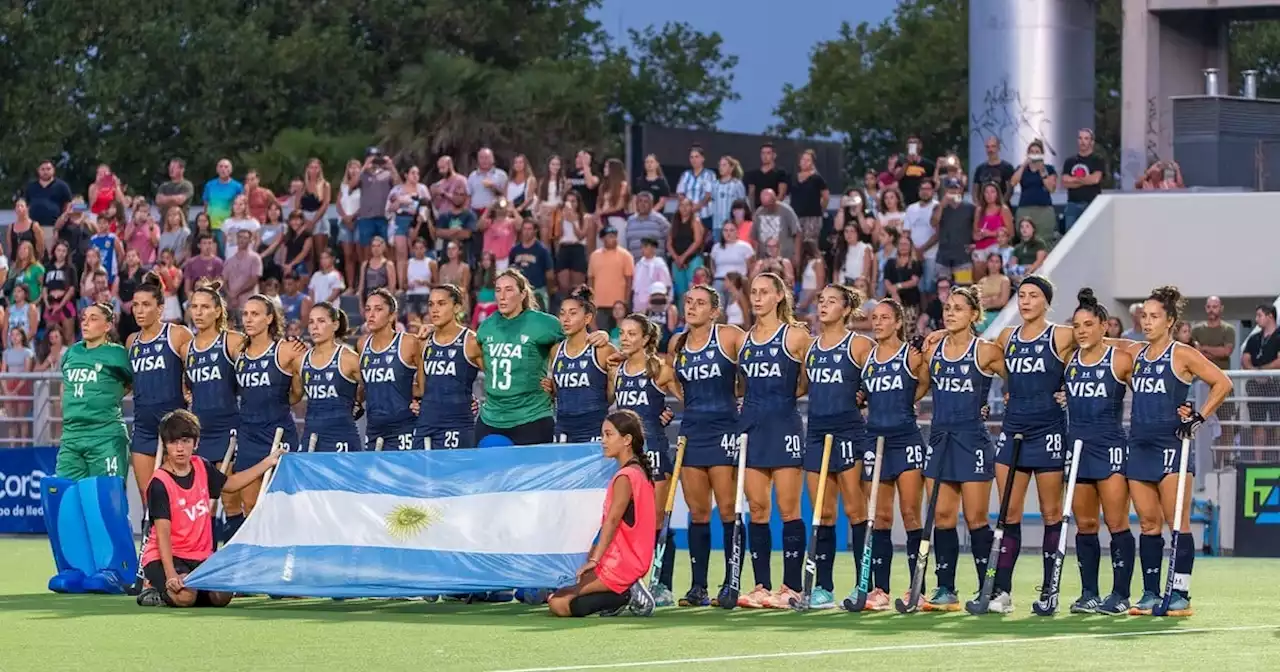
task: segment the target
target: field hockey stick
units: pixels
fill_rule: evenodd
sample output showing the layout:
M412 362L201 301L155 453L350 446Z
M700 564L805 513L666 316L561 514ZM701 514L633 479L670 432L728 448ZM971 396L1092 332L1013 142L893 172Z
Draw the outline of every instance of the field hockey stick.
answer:
M812 591L816 576L817 546L817 539L818 529L821 524L825 493L827 482L833 438L832 434L826 434L824 440L824 446L818 484L816 491L816 497L811 520L811 532L804 566L803 591L799 598L791 598L788 605L797 612L803 612L809 610L811 603Z
M929 562L932 536L934 532L936 510L942 479L936 476L930 492L921 541L917 552L916 569L913 575L908 600L905 604L901 598L895 599L895 607L898 613L906 614L917 611ZM931 459L942 460L946 446L946 442L935 454L931 455Z
M735 519L732 540L733 545L731 550L727 591L729 599L718 603L719 607L730 610L736 608L740 592L740 584L742 568L742 548L744 543L743 502L745 491L745 486L747 435L741 433L737 470L734 506L734 513Z
M678 483L686 446L686 438L682 436L678 438L677 451L670 484L664 507L664 518L659 534L651 569L650 592L656 591L659 584L659 578L663 565L663 558L667 544L667 538L670 528Z
M375 442L375 452L381 452L383 449L384 441L383 437L378 437Z
M1182 523L1187 472L1190 448L1190 438L1184 438L1181 444L1174 516L1172 523L1171 543L1168 552L1166 583L1163 595L1160 602L1152 609L1152 616L1167 616L1173 592L1178 584L1175 567L1178 545L1183 535L1180 530Z
M126 593L133 596L140 594L146 582L142 560L147 541L150 535L152 526L149 516L148 497L149 484L151 479L149 476L140 494L142 506L142 514L141 528L142 542L139 548L137 562L137 570L134 583L126 589ZM160 468L163 455L163 444L161 440L157 439L155 458L152 474L153 476L155 470Z
M1071 525L1074 493L1078 475L1078 467L1082 450L1082 441L1078 439L1074 443L1071 457L1064 508L1063 522L1057 546L1052 559L1053 563L1052 571L1046 597L1043 601L1038 600L1032 604L1032 612L1041 616L1049 616L1055 613L1059 605L1062 569L1064 565L1067 541L1067 533Z
M872 547L877 497L883 459L885 439L882 435L877 438L868 508L868 517L866 523L866 533L859 570L859 582L857 595L855 600L846 599L841 603L846 611L856 613L864 610L870 590L871 578Z
M233 463L233 459L237 445L237 434L236 430L231 430L227 448L222 459L219 464L218 471L225 476L229 475ZM220 512L221 502L221 497L213 500L211 519L216 520Z
M1012 496L1013 483L1016 478L1016 467L1023 440L1022 434L1016 434L1013 440L1011 464L1006 483L1003 489L996 529L994 533L992 547L988 556L986 572L978 598L975 603L966 603L966 609L970 614L980 615L988 612L990 600L994 590L994 583L1004 535L1010 500Z
M269 482L273 478L275 471L275 467L270 467L263 475L256 502L260 502L263 496L269 488ZM269 455L272 454L282 446L284 431L284 427L278 427L275 432ZM256 504L253 510L257 510ZM251 515L252 511L245 516ZM312 440L314 444L314 434Z
M317 444L318 438L317 434L313 433L310 437L307 450L308 453L313 453Z

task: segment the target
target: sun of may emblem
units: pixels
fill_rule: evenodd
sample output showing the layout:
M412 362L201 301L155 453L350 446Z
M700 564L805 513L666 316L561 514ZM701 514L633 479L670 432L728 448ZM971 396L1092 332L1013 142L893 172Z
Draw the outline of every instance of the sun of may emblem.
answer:
M407 541L415 537L440 520L441 516L440 512L434 508L403 504L395 507L387 514L384 520L387 532L393 537L401 541Z

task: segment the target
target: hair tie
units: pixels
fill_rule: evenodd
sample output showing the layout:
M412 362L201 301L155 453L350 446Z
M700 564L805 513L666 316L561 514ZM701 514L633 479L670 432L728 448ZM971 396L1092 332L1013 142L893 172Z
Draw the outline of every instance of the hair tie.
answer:
M1040 289L1046 298L1047 303L1052 304L1054 291L1052 285L1045 279L1041 277L1032 275L1023 279L1019 285L1020 288L1025 285L1031 285Z

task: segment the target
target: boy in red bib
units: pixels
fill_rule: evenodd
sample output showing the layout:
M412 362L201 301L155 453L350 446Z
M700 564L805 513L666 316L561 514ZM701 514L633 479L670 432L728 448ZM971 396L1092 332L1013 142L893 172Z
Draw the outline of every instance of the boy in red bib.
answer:
M634 615L647 616L653 612L654 599L643 583L652 563L656 544L655 530L656 514L652 473L646 458L642 423L636 412L625 410L611 413L603 423L601 436L605 456L617 460L619 469L612 479L606 492L599 535L584 564L578 571L578 582L553 594L547 602L553 615L579 617L591 615L616 616L628 610Z
M275 451L251 468L227 477L204 459L194 455L200 434L200 424L195 415L183 408L169 413L161 420L158 433L164 448L162 465L155 471L147 488L148 511L152 522L151 533L145 542L142 559L145 577L159 592L148 592L139 603L145 606L167 605L173 607L211 606L222 607L231 601L232 593L200 591L184 587L183 579L213 553L212 504L225 492L236 492L253 483L278 462L282 450Z

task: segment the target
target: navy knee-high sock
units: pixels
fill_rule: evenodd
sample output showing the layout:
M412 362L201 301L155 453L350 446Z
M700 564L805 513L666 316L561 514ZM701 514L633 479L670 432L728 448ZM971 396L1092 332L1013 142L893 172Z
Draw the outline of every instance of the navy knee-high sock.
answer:
M1113 585L1112 592L1127 599L1131 594L1131 581L1134 569L1136 549L1136 541L1131 531L1127 528L1119 532L1113 532L1110 537L1110 550L1113 572Z
M873 529L872 534L872 570L874 582L874 586L888 593L890 589L890 583L893 554L893 548L891 534L891 530Z
M1144 592L1160 595L1162 591L1161 580L1161 566L1165 541L1162 534L1141 534L1139 540L1139 557L1143 573L1142 579Z
M907 539L906 546L909 576L909 582L914 581L918 560L919 550L923 535L922 529L907 530Z
M851 541L854 560L854 584L855 588L859 585L861 578L862 563L867 534L867 526L865 521L851 524Z
M1195 555L1195 539L1191 532L1177 534L1177 544L1174 557L1174 591L1181 594L1186 599L1190 600L1190 585Z
M1006 524L998 558L994 588L1011 594L1012 588L1012 579L1021 547L1021 522Z
M673 586L673 577L675 554L675 550L674 531L668 529L666 537L666 543L662 559L662 566L660 570L658 579L660 584L671 590ZM658 531L656 535L661 536L661 531Z
M977 584L980 588L984 582L988 568L987 566L994 539L994 532L988 524L970 530L971 550L977 575Z
M955 581L956 567L958 563L960 542L957 528L934 529L934 543L936 563L936 579L939 586L946 588L953 592L956 591Z
M733 538L735 522L731 521L722 523L723 528L724 568L724 585L730 583L731 559L733 555ZM738 540L738 553L740 558L745 558L747 540L745 535Z
M783 522L782 536L784 555L784 564L783 585L796 591L803 590L803 579L802 574L806 548L805 524L801 519Z
M691 564L692 586L705 588L708 584L708 567L711 549L711 529L709 523L691 523L689 529L689 551ZM726 546L731 543L730 539L726 539Z
M755 583L767 589L772 589L771 578L771 563L772 543L770 527L768 523L756 523L752 522L749 527L749 546Z
M833 569L836 552L836 534L834 525L819 525L816 530L815 540L816 572L815 581L818 586L828 591L834 590L833 575Z
M1076 548L1081 578L1082 592L1099 596L1099 569L1101 557L1101 549L1098 533L1087 534L1078 532L1076 536Z
M1052 580L1054 565L1054 556L1060 541L1064 523L1060 522L1045 526L1042 547L1043 572L1041 586L1041 592L1048 591Z

